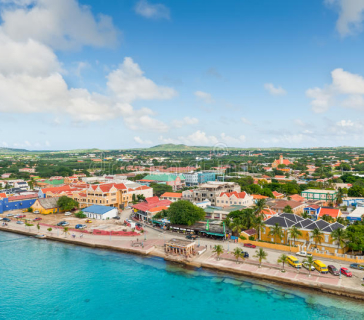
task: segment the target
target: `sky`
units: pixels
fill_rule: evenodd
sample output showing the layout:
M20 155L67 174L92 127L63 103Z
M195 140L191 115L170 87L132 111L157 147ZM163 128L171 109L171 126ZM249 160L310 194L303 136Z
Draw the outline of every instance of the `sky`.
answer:
M108 149L120 149L151 146L168 143L208 146L222 146L247 148L286 147L296 148L307 147L364 146L364 0L209 0L5 0L0 0L0 147L21 148L32 150L63 150L93 148Z

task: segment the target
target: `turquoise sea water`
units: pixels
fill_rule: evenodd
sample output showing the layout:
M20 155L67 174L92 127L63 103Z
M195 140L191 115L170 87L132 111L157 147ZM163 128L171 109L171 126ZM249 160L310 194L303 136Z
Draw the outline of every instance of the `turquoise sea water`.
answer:
M328 296L239 277L197 269L187 269L175 264L170 264L159 258L148 258L80 247L0 232L0 319L191 319L285 319L289 313L293 319L364 319L364 304L354 301Z

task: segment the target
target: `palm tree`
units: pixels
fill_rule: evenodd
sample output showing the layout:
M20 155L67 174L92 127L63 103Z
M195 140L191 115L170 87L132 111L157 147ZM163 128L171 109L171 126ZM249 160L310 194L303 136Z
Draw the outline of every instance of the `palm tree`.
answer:
M68 233L69 227L65 227L64 226L63 231L65 235L65 239L66 238Z
M238 259L242 256L241 255L242 250L238 247L236 247L233 252L233 256L234 255L236 259L236 263L238 263Z
M315 243L315 248L317 248L317 245L318 243L321 244L323 236L323 232L318 228L315 228L312 232L311 240L312 239L313 239Z
M243 222L242 218L238 217L236 217L233 221L231 227L232 231L239 235L240 235L241 231L245 229L246 229L246 227Z
M306 219L310 219L310 216L308 212L306 211L301 214L302 218Z
M266 260L268 255L267 252L265 252L263 248L258 248L260 249L256 250L256 255L253 257L258 258L259 262L259 267L260 269L261 265L262 260Z
M339 217L336 219L336 223L337 222L345 226L348 224L348 220L343 218L344 217Z
M309 256L302 262L306 263L307 261L309 273L309 277L311 277L311 269L314 263L314 258L311 256Z
M253 227L254 223L256 217L253 210L249 208L247 209L242 210L241 214L241 218L242 224L247 229L251 229L249 228Z
M339 207L340 205L343 201L344 192L343 191L341 187L340 188L339 186L336 200L336 203Z
M217 257L217 261L218 260L220 259L220 255L224 252L222 245L216 245L213 250L213 253L216 253Z
M278 259L277 261L278 263L282 263L283 270L282 270L284 273L285 269L285 263L289 262L288 261L288 256L286 254L282 254Z
M35 181L34 176L33 178L32 176L28 182L29 187L32 191L33 190L35 185L36 185L36 179Z
M258 238L260 241L261 237L261 231L264 229L265 225L264 220L262 216L259 216L255 218L254 223L254 228L257 230L258 234Z
M275 245L276 243L276 237L277 237L281 240L284 235L283 232L282 228L277 222L274 227L270 230L269 235L273 236L275 241Z
M255 215L259 216L260 215L261 215L263 210L266 206L266 200L264 199L258 199L256 202L255 206L253 208Z
M337 241L338 245L338 249L339 251L340 247L344 247L346 245L345 240L347 239L347 235L345 230L341 228L339 228L335 230L331 233L331 238L336 241Z
M294 244L295 246L295 242L296 238L302 236L302 233L297 227L293 226L289 229L289 234L290 238L293 238L294 240Z
M38 234L40 230L40 226L38 222L37 224Z
M334 222L334 218L327 214L326 214L324 215L323 215L321 219L330 223Z

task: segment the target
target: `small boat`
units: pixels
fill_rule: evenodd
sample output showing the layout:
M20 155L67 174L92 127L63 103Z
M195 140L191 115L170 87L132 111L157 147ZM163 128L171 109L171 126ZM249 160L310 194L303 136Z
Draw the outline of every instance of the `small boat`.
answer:
M39 234L34 236L36 238L42 239L46 238L46 235L42 234Z

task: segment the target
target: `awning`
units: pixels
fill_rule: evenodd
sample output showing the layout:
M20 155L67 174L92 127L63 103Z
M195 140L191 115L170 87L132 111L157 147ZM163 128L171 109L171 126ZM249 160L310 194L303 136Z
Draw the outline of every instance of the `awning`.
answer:
M216 233L205 231L200 231L209 235L219 236L223 237L226 235L224 234Z
M160 221L152 220L152 223L159 224L163 225L164 223Z

